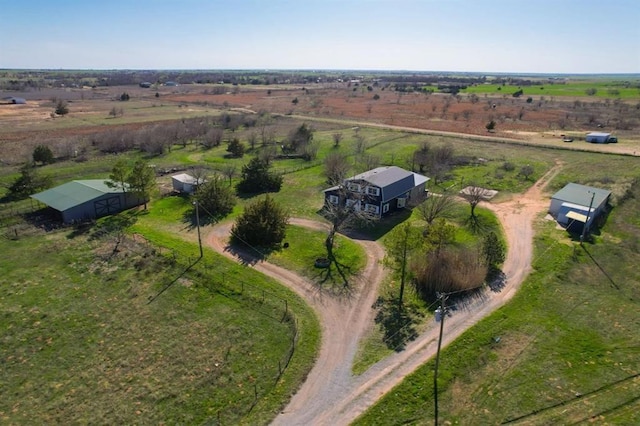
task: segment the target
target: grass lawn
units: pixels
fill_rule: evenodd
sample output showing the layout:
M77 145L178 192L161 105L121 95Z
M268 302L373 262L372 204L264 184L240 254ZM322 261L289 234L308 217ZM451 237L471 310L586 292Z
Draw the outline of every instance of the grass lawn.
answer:
M292 293L250 269L241 267L207 250L203 260L187 271L182 261L198 250L196 245L159 231L147 235L148 240L161 242L164 247L159 255L157 246L135 242L130 238L123 240L115 252L117 233L94 232L95 228L84 232L75 232L69 229L21 237L17 240L0 239L2 251L0 289L1 338L0 355L3 365L0 375L0 417L3 423L116 423L129 424L141 422L198 423L211 422L265 424L275 415L307 374L319 343L319 328L314 314ZM154 227L152 215L139 215L135 226L137 233ZM295 340L294 356L278 381L279 373L290 353Z
M289 243L289 247L270 253L266 260L293 271L307 278L317 285L330 288L344 286L343 281L333 265L330 270L315 268L314 263L316 259L326 257L326 251L324 243L326 236L326 232L313 230L296 226L288 226L285 242ZM346 277L351 285L366 264L366 255L363 248L355 242L339 234L334 243L334 254L337 260L341 265Z
M439 383L440 419L455 424L492 424L524 418L530 424L564 424L594 421L621 424L638 424L640 403L637 397L640 392L640 336L639 332L640 271L635 266L640 260L638 245L640 230L638 219L640 191L634 186L634 195L615 207L602 231L584 250L550 222L539 220L534 270L512 301L468 331L442 352ZM433 359L419 369L358 420L355 424L427 424L433 422Z

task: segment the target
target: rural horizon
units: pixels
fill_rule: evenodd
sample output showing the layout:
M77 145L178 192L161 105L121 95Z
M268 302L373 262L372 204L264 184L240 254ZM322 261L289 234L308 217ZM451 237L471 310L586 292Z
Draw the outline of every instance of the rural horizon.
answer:
M39 72L123 72L131 71L138 72L148 71L153 72L231 72L261 72L294 73L300 72L309 73L357 73L390 74L441 75L481 76L546 77L569 77L640 78L640 72L584 72L580 73L546 72L525 72L491 71L436 70L386 69L330 68L213 68L45 68L16 68L7 67L0 68L0 72L4 71L9 72L22 72L26 71Z

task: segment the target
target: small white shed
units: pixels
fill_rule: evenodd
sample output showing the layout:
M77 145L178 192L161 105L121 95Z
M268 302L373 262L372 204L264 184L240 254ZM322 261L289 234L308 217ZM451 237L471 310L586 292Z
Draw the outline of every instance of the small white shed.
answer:
M203 183L202 178L199 182L195 177L185 173L172 176L172 186L175 191L189 194L193 193L198 185Z

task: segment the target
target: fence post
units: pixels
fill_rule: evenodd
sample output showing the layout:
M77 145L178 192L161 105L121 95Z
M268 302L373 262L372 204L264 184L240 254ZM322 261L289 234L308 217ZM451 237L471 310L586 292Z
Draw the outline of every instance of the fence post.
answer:
M284 299L285 305L285 309L283 317L281 321L281 322L285 320L287 318L288 312L288 303L287 299Z

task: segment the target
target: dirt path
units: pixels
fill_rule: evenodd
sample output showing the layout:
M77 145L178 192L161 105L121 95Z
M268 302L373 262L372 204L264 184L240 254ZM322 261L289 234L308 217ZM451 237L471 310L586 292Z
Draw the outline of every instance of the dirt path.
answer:
M358 240L367 254L367 263L355 286L355 291L348 296L336 297L326 294L311 282L287 270L267 262L256 262L245 255L231 252L227 244L231 224L223 224L213 228L204 240L217 251L235 260L239 259L255 269L277 280L300 295L318 314L322 328L322 345L315 364L303 385L292 398L282 415L276 419L275 424L318 424L316 420L327 410L327 405L337 405L337 399L352 381L351 366L357 350L359 340L373 323L374 312L371 308L377 296L379 284L383 276L383 268L380 263L385 254L382 247L374 241ZM293 218L290 223L318 230L328 230L326 224L309 220Z
M366 249L368 261L357 291L348 298L338 299L323 294L307 280L281 268L262 262L252 265L255 269L273 277L302 296L318 312L323 332L321 349L317 361L305 382L283 411L274 421L273 425L347 425L436 353L439 327L433 326L408 345L404 351L392 355L374 365L357 378L351 374L351 365L360 339L372 325L374 312L371 308L377 294L377 288L383 276L383 270L380 261L385 254L379 244L369 241L358 241ZM548 208L548 201L542 192L546 184L560 169L562 163L558 163L524 194L505 203L484 205L494 211L501 222L507 239L508 251L503 270L506 276L506 284L498 293L488 289L480 296L460 307L446 320L443 346L448 345L470 327L508 301L515 293L530 271L533 254L533 221ZM226 248L228 226L213 228L206 241L221 253L234 257ZM326 229L325 225L308 220L294 219L292 223L317 229Z

